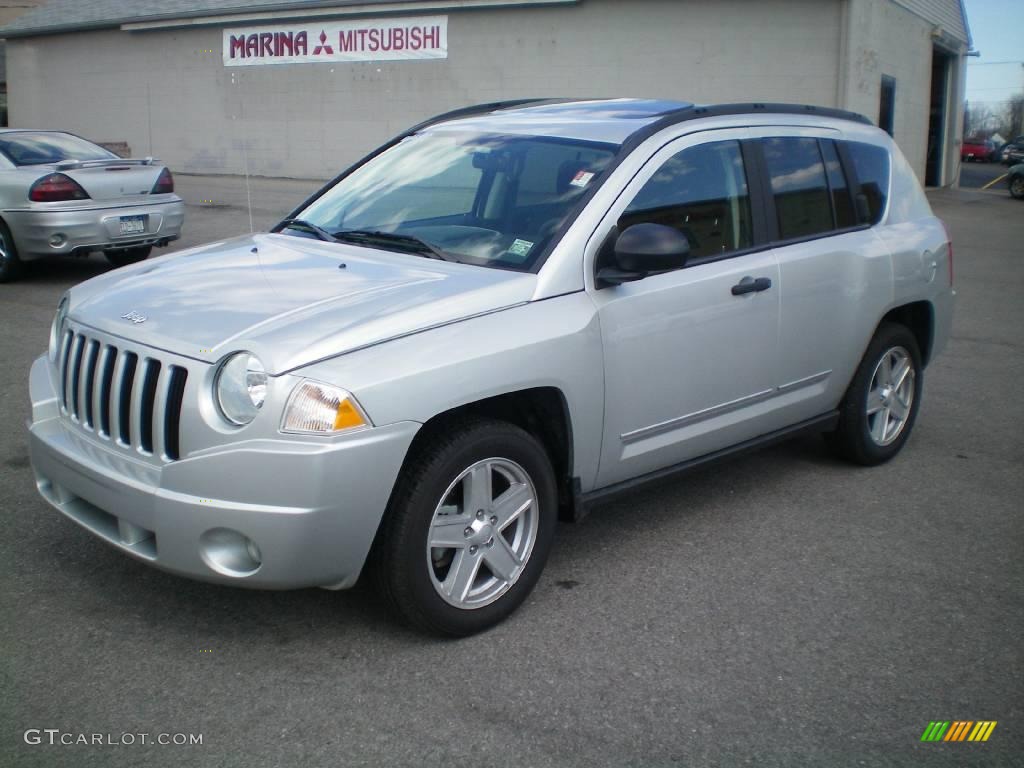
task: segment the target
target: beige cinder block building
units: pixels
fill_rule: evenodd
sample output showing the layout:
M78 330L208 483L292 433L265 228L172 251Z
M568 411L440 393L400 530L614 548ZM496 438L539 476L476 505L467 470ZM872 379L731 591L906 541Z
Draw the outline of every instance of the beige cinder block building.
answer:
M49 0L6 25L10 122L14 126L61 127L100 141L127 141L136 155L158 155L177 171L325 178L402 129L433 114L472 103L545 96L654 96L701 102L783 101L838 107L861 112L890 130L923 181L944 186L956 182L969 32L961 0L361 0Z

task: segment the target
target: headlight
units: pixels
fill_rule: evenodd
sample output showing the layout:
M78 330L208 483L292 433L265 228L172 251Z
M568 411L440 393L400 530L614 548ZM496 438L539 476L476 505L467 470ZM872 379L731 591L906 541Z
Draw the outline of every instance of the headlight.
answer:
M370 421L354 398L343 389L329 385L307 380L297 386L290 397L284 413L281 428L282 432L312 434L330 434L348 430L371 426Z
M53 321L51 327L48 350L49 358L51 362L56 362L60 347L64 323L67 317L68 301L67 297L63 297L60 302Z
M241 426L250 423L257 415L264 402L267 388L267 376L264 366L257 357L247 352L239 352L226 359L221 365L217 373L214 385L216 400L223 416L231 423Z

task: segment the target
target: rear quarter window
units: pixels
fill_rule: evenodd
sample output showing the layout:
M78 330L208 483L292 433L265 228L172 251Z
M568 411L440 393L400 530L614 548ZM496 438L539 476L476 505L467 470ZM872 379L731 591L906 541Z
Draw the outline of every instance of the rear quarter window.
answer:
M869 219L866 223L877 224L881 219L886 208L889 187L890 169L889 153L884 147L858 142L845 142L846 149L853 164L858 184L858 194L862 196Z

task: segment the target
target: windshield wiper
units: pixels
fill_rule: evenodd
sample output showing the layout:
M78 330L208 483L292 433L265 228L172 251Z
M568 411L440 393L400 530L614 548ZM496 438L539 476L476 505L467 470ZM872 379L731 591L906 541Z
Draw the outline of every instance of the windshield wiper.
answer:
M404 250L431 258L459 263L459 259L424 240L415 236L374 230L342 230L334 233L332 237L337 241L343 241L348 240L359 243L376 241L400 247Z
M314 234L320 239L327 242L342 242L329 232L323 229L317 225L299 218L287 218L280 223L286 228L304 229Z

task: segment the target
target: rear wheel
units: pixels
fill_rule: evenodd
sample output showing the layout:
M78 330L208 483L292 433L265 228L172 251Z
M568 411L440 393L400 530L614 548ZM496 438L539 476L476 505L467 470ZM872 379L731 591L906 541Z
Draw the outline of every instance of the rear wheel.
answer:
M840 455L858 464L875 465L887 461L897 454L909 437L919 408L923 381L923 371L919 349L914 335L904 326L892 323L883 323L874 336L840 407L840 421L836 431L828 435L829 442Z
M140 246L137 247L118 250L106 251L104 254L110 264L116 267L121 267L140 262L148 258L152 250L152 246Z
M462 637L495 625L514 611L532 590L544 566L553 537L557 513L555 478L547 454L536 438L514 425L482 419L469 421L436 436L419 450L403 471L396 486L374 554L372 568L381 593L394 612L413 626L439 634Z
M1010 194L1015 198L1020 199L1024 199L1024 174L1019 174L1012 177L1009 184Z
M23 264L20 260L9 229L4 222L0 221L0 283L11 282L20 276Z

